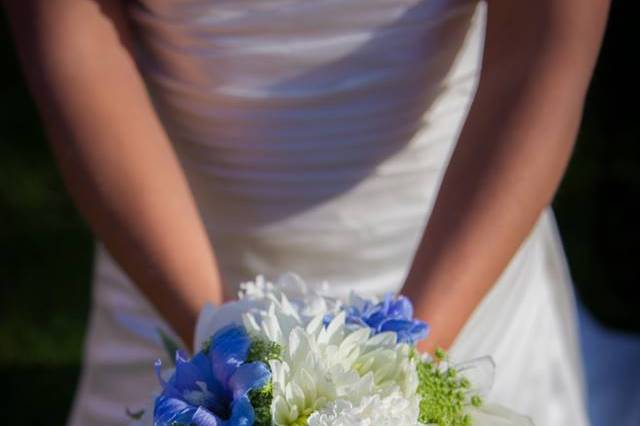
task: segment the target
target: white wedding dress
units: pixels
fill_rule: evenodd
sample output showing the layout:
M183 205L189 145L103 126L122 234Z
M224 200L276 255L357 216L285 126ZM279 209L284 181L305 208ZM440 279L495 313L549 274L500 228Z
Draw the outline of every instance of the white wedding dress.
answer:
M373 295L399 289L405 277L478 82L488 6L482 1L460 0L134 0L128 5L139 48L139 64L157 109L185 169L216 252L225 284L234 287L260 273L270 278L291 270L313 285L327 280L334 295L345 296L351 290ZM452 355L461 361L490 353L498 364L492 399L533 418L537 426L587 426L571 283L552 211L548 208L490 293L478 307L453 346ZM125 425L125 407L140 408L157 385L152 360L165 356L156 328L168 328L99 243L93 281L93 303L85 351L84 369L69 426Z

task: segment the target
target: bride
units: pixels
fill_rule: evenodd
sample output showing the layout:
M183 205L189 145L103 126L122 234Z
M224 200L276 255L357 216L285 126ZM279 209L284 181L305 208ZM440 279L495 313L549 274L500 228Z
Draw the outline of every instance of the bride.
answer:
M98 239L92 305L82 377L70 420L72 426L125 424L124 407L138 407L155 386L151 360L164 356L158 330L174 333L190 348L195 320L202 304L233 298L238 284L260 273L270 278L291 270L313 285L328 280L330 293L341 297L353 289L370 295L399 290L413 299L418 313L433 329L422 349L449 348L454 358L465 359L490 353L499 365L492 397L543 426L587 425L570 279L550 203L569 160L606 19L608 0L487 0L26 0L5 2L25 70L70 193Z

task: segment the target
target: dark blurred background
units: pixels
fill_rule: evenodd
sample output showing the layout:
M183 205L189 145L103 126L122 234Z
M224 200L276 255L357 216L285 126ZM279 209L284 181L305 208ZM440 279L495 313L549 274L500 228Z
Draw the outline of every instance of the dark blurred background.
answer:
M0 424L63 425L79 373L83 337L87 320L93 247L90 233L71 203L56 169L33 104L20 72L6 21L3 15L0 24L0 51L5 61L0 71L0 382L1 395ZM622 410L623 422L617 421L591 407L595 424L640 425L640 414L627 404L640 405L640 391L637 383L608 384L598 366L612 362L607 368L640 383L640 370L620 365L617 345L621 345L629 364L640 364L640 301L636 268L640 235L640 128L638 79L640 70L634 57L638 53L633 2L614 1L603 48L588 97L582 126L572 161L554 204L581 307L585 353L596 351L600 355L585 360L593 405L604 404L603 410ZM597 398L610 391L605 386L615 386L623 400L598 402ZM606 416L611 422L598 421Z

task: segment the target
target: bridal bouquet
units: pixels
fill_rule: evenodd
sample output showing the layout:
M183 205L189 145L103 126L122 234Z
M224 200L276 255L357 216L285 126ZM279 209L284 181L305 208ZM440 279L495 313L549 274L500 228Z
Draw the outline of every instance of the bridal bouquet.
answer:
M333 299L307 287L295 274L285 274L274 284L258 276L255 282L242 283L239 300L215 308L209 305L200 315L195 334L197 353L190 358L180 350L176 350L174 367L164 370L159 360L155 364L162 390L155 398L153 408L140 413L135 424L161 426L374 426L463 426L532 425L530 421L499 407L486 405L481 396L491 383L493 364L489 357L453 366L440 350L433 357L416 352L415 343L428 335L428 324L414 318L410 301L404 297L386 296L381 300L363 298L353 293L348 301Z

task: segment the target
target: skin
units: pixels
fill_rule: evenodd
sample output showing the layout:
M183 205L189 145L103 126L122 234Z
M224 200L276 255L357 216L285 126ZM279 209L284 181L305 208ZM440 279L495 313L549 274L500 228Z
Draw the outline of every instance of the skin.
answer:
M565 171L576 139L586 94L601 44L609 8L608 0L546 0L523 2L508 0L490 0L482 69L477 93L446 172L435 204L402 291L414 302L417 316L429 322L432 330L428 339L419 344L419 349L432 352L436 347L449 348L470 315L496 281L532 229L544 208L550 204Z
M130 38L122 6L119 2L107 0L6 0L5 5L8 12L26 76L46 126L51 145L69 192L93 231L136 284L187 345L191 346L194 325L199 311L207 300L219 304L223 297L219 273L214 254L183 172L168 139L154 111L130 51Z
M221 303L223 292L216 259L185 178L167 136L155 114L130 50L131 42L121 0L4 0L27 79L46 126L51 146L72 198L92 229L129 276L190 348L196 316L205 302ZM417 314L433 326L430 337L420 349L448 348L471 313L497 279L555 193L573 148L587 89L600 46L609 5L607 0L541 0L533 2L489 0L487 36L478 92L445 175L439 194L402 292L414 300Z

